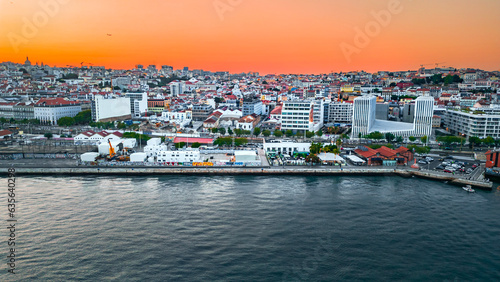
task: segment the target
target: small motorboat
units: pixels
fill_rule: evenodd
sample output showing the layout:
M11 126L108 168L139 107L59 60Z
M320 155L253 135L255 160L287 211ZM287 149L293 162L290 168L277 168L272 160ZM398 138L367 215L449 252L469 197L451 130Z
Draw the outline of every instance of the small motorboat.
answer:
M470 193L474 193L476 191L470 186L472 185L467 185L461 188L465 189L464 190Z

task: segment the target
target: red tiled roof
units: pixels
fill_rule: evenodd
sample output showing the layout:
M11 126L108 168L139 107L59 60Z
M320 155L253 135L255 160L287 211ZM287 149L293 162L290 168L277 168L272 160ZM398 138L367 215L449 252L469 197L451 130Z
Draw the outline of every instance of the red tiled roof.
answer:
M42 98L34 105L40 106L44 106L63 105L75 105L79 103L77 103L72 101L68 101L62 98Z
M270 114L278 114L278 115L282 113L282 106L278 106L270 112L272 113Z
M89 137L95 134L95 132L91 130L87 131L80 133L86 136Z
M1 130L0 132L0 136L12 135L10 134L14 133L8 130Z

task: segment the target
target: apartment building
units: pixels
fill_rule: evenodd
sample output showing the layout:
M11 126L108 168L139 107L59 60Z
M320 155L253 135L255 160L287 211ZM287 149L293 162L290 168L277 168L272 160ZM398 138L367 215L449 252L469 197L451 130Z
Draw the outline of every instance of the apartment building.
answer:
M468 137L466 138L473 136L481 138L485 138L488 136L495 138L500 138L500 113L492 114L475 114L472 112L467 112L456 110L447 110L443 118L444 127L451 133Z

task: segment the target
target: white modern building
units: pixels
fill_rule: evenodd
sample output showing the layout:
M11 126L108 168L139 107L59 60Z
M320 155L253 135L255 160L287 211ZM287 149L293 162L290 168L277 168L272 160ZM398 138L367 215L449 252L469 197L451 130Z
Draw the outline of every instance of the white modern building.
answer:
M180 111L163 111L160 120L172 123L174 123L181 126L182 127L187 126L192 120L192 111L190 110L182 110Z
M397 122L393 121L379 120L375 119L376 111L376 97L371 95L356 98L354 101L352 124L352 138L357 138L368 134L372 132L391 133L397 136L406 137L413 136L418 137L427 136L431 136L432 132L432 122L434 101L433 97L425 96L418 97L415 101L415 111L413 123Z
M142 113L143 114L147 112L148 106L148 100L147 93L143 92L145 93L127 93L126 92L125 97L130 98L130 109L132 117L140 117Z
M201 158L200 157L200 151L198 150L187 150L185 151L164 151L160 152L157 156L157 162L183 162L181 163L188 162L199 162Z
M250 99L246 100L247 99L243 100L242 110L242 114L243 116L252 115L250 114L262 115L263 113L263 105L261 100L255 99Z
M288 141L276 140L272 142L266 142L263 144L263 148L265 152L273 152L286 154L290 154L296 152L309 152L311 144L312 143L307 143L303 142L303 143Z
M472 112L463 112L459 110L448 110L443 117L443 123L445 128L450 132L456 135L466 136L467 138L472 136L482 138L490 136L496 139L500 137L500 114L475 114Z
M146 153L148 157L157 157L161 152L168 151L168 147L167 146L163 144L158 144L160 145L148 145L144 147L144 153Z
M284 101L282 109L282 117L281 130L293 130L316 131L320 129L323 125L323 117L324 113L323 100L309 100L305 101Z
M352 103L333 101L329 104L328 111L328 122L339 123L346 123L350 124L352 123L353 111L353 105Z
M81 106L79 103L72 101L68 101L62 98L41 98L38 102L34 104L34 117L42 122L49 123L53 125L57 124L57 120L63 117L73 117L77 115L81 110Z
M130 98L122 97L108 98L100 95L96 95L92 101L91 106L92 119L97 122L101 121L105 122L112 121L130 119L131 117L131 105Z

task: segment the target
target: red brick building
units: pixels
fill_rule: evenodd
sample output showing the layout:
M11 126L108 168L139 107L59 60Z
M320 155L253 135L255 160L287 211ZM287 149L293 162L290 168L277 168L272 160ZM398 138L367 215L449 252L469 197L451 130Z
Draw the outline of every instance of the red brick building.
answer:
M373 149L365 146L359 146L354 152L362 159L366 160L368 165L382 165L386 166L405 165L413 160L413 153L408 149L402 146L394 150L387 147L383 146L377 149Z

